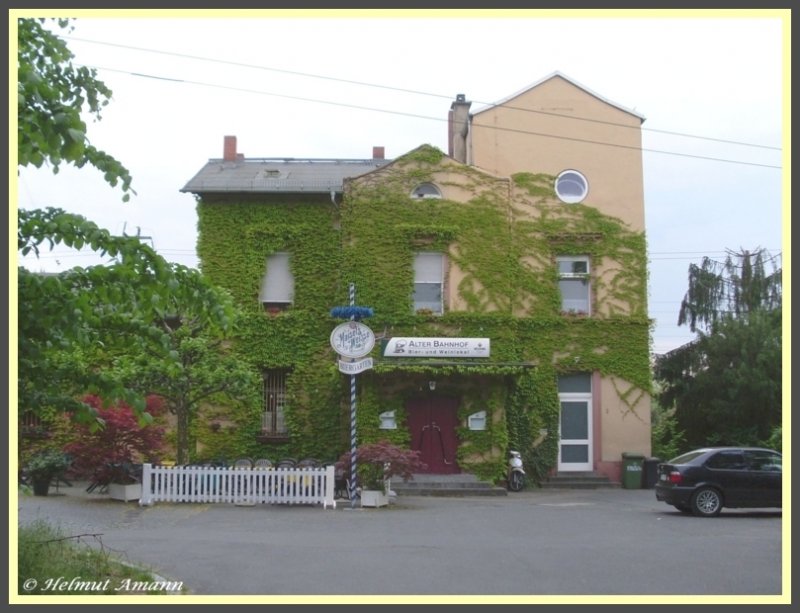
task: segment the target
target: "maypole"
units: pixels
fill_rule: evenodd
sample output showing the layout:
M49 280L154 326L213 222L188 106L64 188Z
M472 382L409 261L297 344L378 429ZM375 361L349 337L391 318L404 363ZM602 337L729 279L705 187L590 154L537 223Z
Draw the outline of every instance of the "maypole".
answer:
M349 307L336 307L331 310L332 317L349 318L349 322L337 326L331 334L331 346L342 357L351 358L347 361L339 360L338 365L341 372L350 374L350 440L351 444L350 457L350 496L351 508L355 507L357 480L357 445L356 408L357 399L356 390L356 374L372 367L372 358L356 360L365 356L372 350L375 340L374 335L370 329L358 321L364 317L372 316L372 309L365 307L355 307L355 284L349 283Z

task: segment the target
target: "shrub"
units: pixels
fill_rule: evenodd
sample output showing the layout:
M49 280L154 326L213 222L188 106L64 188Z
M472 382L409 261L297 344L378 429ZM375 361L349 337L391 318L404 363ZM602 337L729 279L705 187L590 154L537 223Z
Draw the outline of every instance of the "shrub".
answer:
M124 403L114 406L103 408L101 400L95 396L90 396L83 399L96 409L102 427L94 429L82 424L76 425L78 435L77 440L65 446L65 451L73 457L72 471L76 476L88 477L100 482L130 483L135 481L130 472L130 465L145 461L150 462L158 462L163 449L164 429L158 425L147 423L141 423L131 407ZM146 405L148 414L158 417L163 411L163 404L157 396L148 396Z
M70 464L69 458L62 451L55 449L43 449L32 455L25 464L25 471L28 477L33 481L48 481L66 471Z
M420 460L420 452L400 447L385 440L377 442L363 444L356 449L356 466L359 484L363 489L384 490L386 480L394 476L399 476L405 481L409 480L415 472L424 471L428 466ZM340 458L336 465L345 471L345 475L349 475L351 468L351 452L345 452Z

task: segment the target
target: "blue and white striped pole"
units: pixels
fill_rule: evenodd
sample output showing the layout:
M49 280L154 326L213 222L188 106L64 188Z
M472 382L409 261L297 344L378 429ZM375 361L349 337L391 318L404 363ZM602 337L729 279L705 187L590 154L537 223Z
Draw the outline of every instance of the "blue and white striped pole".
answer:
M351 485L350 492L351 509L355 507L357 480L357 457L356 422L356 374L351 374L350 386L351 394L351 470L350 481ZM355 284L350 282L349 289L349 303L351 307L355 307ZM353 314L350 319L355 321L355 314Z
M349 306L339 306L331 309L331 316L343 319L349 319L351 323L338 326L331 334L331 344L334 350L341 356L352 358L363 357L372 349L375 339L371 330L365 326L353 322L359 322L362 318L372 316L373 312L370 307L355 307L355 283L349 283ZM351 413L350 488L351 507L355 507L357 484L357 443L356 420L356 373L366 368L371 368L371 358L368 363L355 363L356 368L350 369ZM342 369L342 361L338 367L344 372L348 371ZM346 328L347 332L338 332L342 328ZM354 338L352 334L358 332Z

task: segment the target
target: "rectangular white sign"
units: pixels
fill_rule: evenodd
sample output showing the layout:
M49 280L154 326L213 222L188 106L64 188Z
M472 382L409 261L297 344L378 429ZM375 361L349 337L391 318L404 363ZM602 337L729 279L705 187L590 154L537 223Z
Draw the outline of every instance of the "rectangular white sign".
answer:
M490 338L469 338L395 337L388 340L382 356L387 357L451 357L484 358L490 356Z
M349 374L358 374L373 367L373 360L371 357L360 360L351 362L340 360L338 362L339 369L342 373Z

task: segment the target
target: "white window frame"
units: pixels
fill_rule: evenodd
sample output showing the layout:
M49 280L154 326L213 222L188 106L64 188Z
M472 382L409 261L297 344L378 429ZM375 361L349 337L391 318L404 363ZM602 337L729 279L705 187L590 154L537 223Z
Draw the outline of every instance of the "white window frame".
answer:
M561 295L561 308L563 313L578 313L587 315L591 315L592 298L591 275L591 268L589 256L558 256L556 260L558 272L558 277L559 291ZM585 287L585 302L586 308L583 310L567 303L567 298L564 296L562 284L577 285L579 283ZM562 264L574 264L577 263L585 263L585 272L561 272Z
M410 196L415 199L441 199L442 197L441 191L435 184L428 182L419 184L411 191Z
M294 277L291 271L291 255L287 252L277 252L267 257L259 295L259 301L266 308L285 308L293 303L294 297Z
M435 314L443 314L444 300L444 281L445 255L440 252L416 252L414 258L414 292L412 296L414 312L424 309L429 309ZM439 285L439 300L437 304L430 301L417 301L417 285Z
M486 430L487 416L487 410L483 410L474 413L468 416L468 426L469 430L480 431Z
M392 430L397 429L396 415L396 411L390 410L391 411L386 411L379 414L380 424L378 429L385 429Z
M588 182L585 176L577 170L572 169L568 169L561 172L557 177L555 181L554 187L556 194L561 201L570 204L582 202L588 194L589 189ZM581 189L581 194L575 194L568 191L565 192L563 188L567 184L570 186L578 185Z

